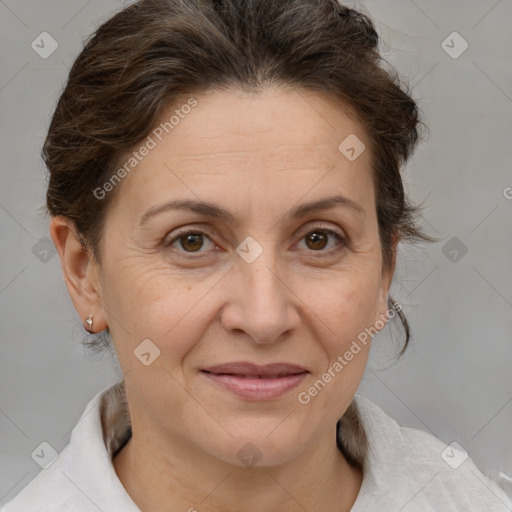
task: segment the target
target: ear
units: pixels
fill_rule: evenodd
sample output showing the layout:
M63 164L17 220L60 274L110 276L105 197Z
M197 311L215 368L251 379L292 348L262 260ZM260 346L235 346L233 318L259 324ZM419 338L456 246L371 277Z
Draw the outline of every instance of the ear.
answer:
M84 248L80 242L77 230L73 222L63 216L54 216L50 223L50 234L59 255L67 288L82 323L91 315L93 315L93 325L89 332L100 332L108 327L101 301L101 297L98 276L99 267L91 251Z
M397 248L399 241L398 234L392 237L391 256L390 266L387 269L383 268L382 271L381 283L379 289L378 305L375 320L376 327L379 331L385 326L388 320L387 312L389 308L388 303L389 291L395 270L397 255ZM381 327L382 321L378 323L379 319L385 322ZM378 326L381 326L379 329Z

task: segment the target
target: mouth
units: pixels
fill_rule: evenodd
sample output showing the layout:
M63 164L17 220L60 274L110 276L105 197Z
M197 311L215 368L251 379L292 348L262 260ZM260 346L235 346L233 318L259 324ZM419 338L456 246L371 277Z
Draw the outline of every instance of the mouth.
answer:
M234 362L215 366L200 370L203 375L223 389L248 400L271 400L283 396L297 386L309 372L306 368L298 365L286 363L275 363L262 366L244 362Z

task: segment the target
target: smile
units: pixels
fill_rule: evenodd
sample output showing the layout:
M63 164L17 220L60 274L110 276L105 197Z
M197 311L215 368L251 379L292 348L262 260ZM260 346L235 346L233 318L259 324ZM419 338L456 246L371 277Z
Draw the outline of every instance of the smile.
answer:
M281 397L299 385L299 384L309 372L301 366L284 363L277 363L261 366L243 362L219 365L201 370L201 374L220 387L240 397L250 400L271 400Z

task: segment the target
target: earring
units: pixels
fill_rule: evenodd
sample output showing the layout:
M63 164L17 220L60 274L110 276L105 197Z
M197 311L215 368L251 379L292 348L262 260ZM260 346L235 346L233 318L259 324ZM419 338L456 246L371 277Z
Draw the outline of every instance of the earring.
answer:
M84 324L85 323L84 327L87 332L92 333L93 317L93 315L91 315L85 320Z

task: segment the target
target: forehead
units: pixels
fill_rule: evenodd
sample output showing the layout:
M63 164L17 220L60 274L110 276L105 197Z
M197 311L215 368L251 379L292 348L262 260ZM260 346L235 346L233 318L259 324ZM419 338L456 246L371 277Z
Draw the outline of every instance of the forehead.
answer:
M312 91L276 88L263 90L260 94L232 90L207 92L191 97L184 96L170 107L162 111L150 135L155 144L123 181L122 188L126 188L132 202L132 207L145 206L149 199L163 200L170 190L167 185L184 190L188 187L204 194L206 184L211 191L219 180L236 182L238 190L246 184L248 176L253 184L260 180L263 188L265 182L281 188L291 186L290 180L317 180L336 165L337 171L356 193L358 188L368 188L370 161L369 151L365 151L354 161L349 161L339 150L340 143L348 137L354 135L369 148L369 141L362 127L347 108L327 96Z
M181 118L171 132L180 142L173 148L173 157L181 157L198 156L217 148L216 153L221 153L223 148L242 151L246 150L265 152L266 150L311 148L315 146L323 146L337 150L340 141L351 133L357 133L364 137L361 126L354 120L350 110L345 105L317 92L282 87L265 89L260 92L249 93L236 90L218 91L210 91L194 97L197 105ZM183 96L182 103L177 102L170 108L162 111L156 124L157 128L170 119L170 114L184 106L188 99Z

